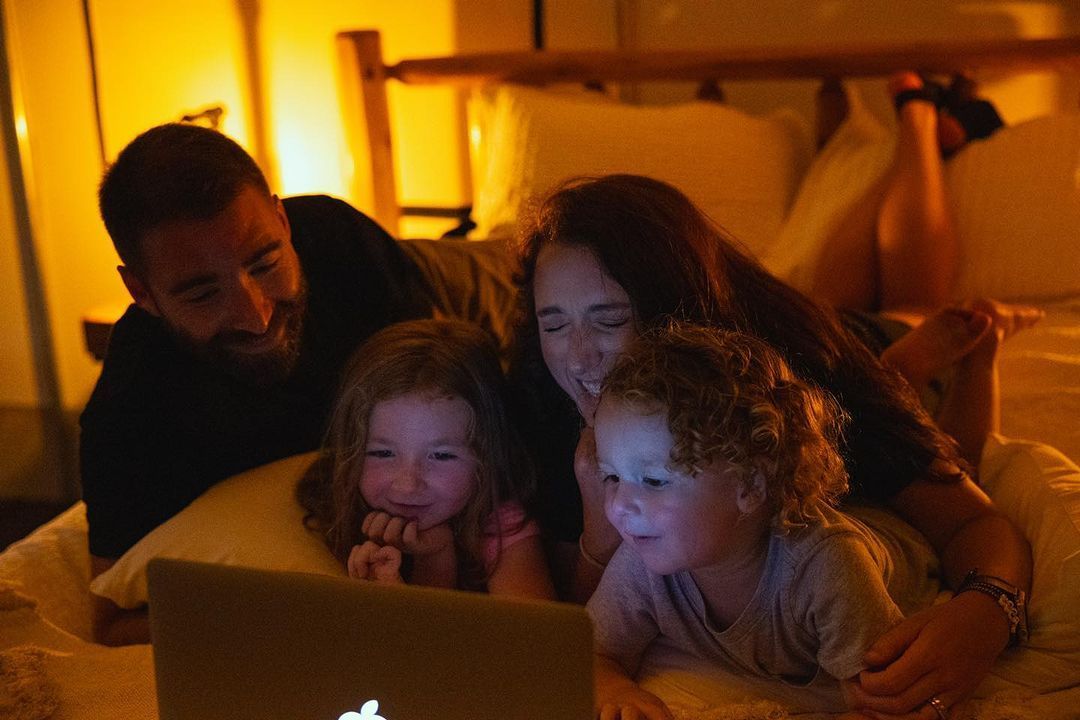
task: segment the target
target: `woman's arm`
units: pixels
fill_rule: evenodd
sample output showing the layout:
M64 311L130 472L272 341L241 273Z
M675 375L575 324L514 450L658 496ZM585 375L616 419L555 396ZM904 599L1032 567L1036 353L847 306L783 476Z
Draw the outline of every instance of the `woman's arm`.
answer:
M581 432L574 459L574 469L582 499L583 513L583 532L578 544L559 549L559 558L570 570L569 597L573 602L585 603L595 590L603 574L604 568L614 554L621 541L619 534L607 519L604 504L604 492L603 477L598 466L594 434L591 427L585 427Z
M993 598L980 592L964 592L945 603L912 615L881 637L867 652L866 662L879 670L862 672L855 693L862 706L884 713L905 713L924 705L930 697L936 697L949 708L969 697L1009 641L1009 619ZM941 558L947 582L955 589L969 571L977 568L980 574L998 576L1026 592L1030 589L1032 560L1029 545L1020 532L968 477L957 483L934 483L918 479L895 496L891 506L929 540Z
M489 593L546 599L555 599L555 593L539 536L531 536L519 540L503 550L487 583Z

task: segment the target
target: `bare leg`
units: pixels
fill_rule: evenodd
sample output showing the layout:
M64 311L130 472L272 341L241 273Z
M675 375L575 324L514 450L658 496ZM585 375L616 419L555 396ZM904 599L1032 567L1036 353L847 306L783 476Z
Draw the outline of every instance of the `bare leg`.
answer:
M997 354L1003 337L994 329L984 333L972 350L957 363L955 374L935 419L939 427L957 441L962 456L976 468L979 464L984 444L989 433L1000 431L1000 387Z
M974 465L978 464L987 434L1000 428L1000 397L997 355L1000 344L1013 334L1038 322L1044 315L1043 311L1032 306L1012 305L980 298L967 309L952 308L936 312L883 352L881 358L884 363L896 369L918 390L922 390L936 374L953 365L956 369L935 418L941 429L957 440L963 456Z
M898 111L899 131L896 157L877 220L878 269L880 277L880 308L885 309L932 309L942 307L949 301L960 263L960 247L947 203L943 169L937 135L937 110L931 102L910 100ZM891 84L895 91L922 84L915 74L904 74L893 78Z
M887 173L884 178L873 185L850 209L823 245L809 294L832 307L865 310L877 310L880 296L877 249L875 236L879 213L887 187L892 183Z
M911 310L926 315L951 300L951 292L959 266L959 245L945 196L944 176L939 144L937 107L927 100L916 100L905 103L898 113L899 133L892 168L854 204L825 243L811 290L813 296L832 306L865 310ZM903 90L922 88L922 79L913 73L903 73L890 79L890 90L894 95Z

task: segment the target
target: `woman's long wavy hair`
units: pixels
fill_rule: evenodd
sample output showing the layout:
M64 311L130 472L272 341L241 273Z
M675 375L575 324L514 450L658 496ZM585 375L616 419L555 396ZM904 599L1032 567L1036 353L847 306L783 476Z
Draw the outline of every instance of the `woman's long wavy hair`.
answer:
M842 325L835 311L818 303L772 275L699 210L682 192L663 182L632 174L570 179L546 197L523 223L519 236L519 316L513 372L515 383L529 393L530 412L541 423L565 414L570 403L553 380L542 359L535 310L534 283L537 260L542 248L556 243L590 250L605 270L629 294L639 332L676 320L758 336L779 351L797 376L832 393L850 417L841 449L853 480L857 479L853 448L865 436L891 453L865 472L893 472L897 478L923 477L939 481L959 480L966 468L953 440L939 430L922 407L916 394L898 373L883 366L867 347Z
M641 334L604 379L603 402L622 402L642 414L664 412L674 442L669 461L673 467L695 478L716 461L724 463L726 476L749 490L758 476L763 480L766 507L770 508L774 527L780 531L805 526L821 516L823 508L835 505L848 488L848 476L838 448L845 413L828 393L796 377L776 350L758 338L741 333L677 323Z
M462 398L471 409L467 437L478 463L476 490L461 513L451 520L458 557L460 587L480 589L486 580L482 551L484 533L500 505L513 499L528 507L534 487L533 475L517 443L506 412L506 384L493 339L476 325L458 321L425 319L394 324L372 335L356 352L347 367L320 457L301 481L296 494L307 513L306 524L325 533L327 545L344 564L353 546L364 541L361 523L372 509L360 493L360 479L363 467L371 414L378 403L413 393Z

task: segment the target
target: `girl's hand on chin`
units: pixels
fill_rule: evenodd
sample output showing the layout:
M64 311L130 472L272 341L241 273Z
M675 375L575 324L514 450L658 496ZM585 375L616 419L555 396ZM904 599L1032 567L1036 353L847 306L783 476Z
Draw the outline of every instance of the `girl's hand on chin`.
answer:
M453 532L446 522L420 531L418 523L415 519L408 519L392 515L383 511L371 511L363 520L361 531L371 540L378 544L391 546L411 555L420 556L436 554L453 547Z
M369 540L352 548L347 563L349 577L356 579L373 581L388 584L402 584L403 580L400 574L400 570L402 558L401 551L395 547L387 545L379 545Z

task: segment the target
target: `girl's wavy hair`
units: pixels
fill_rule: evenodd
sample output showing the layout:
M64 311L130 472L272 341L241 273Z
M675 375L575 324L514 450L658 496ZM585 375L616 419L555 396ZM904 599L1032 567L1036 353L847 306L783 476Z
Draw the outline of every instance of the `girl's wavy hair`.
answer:
M306 511L305 524L324 533L328 547L343 564L353 546L364 540L360 524L372 509L361 495L359 481L365 459L370 417L376 404L412 393L461 398L471 408L467 437L478 463L476 490L461 513L450 520L459 561L459 586L469 588L481 588L486 580L482 549L485 528L503 503L515 499L528 508L534 489L533 476L508 421L506 406L506 384L493 339L477 326L460 321L425 319L394 324L376 333L361 345L347 366L320 457L303 478L296 493Z
M775 528L784 531L811 523L825 506L834 506L848 489L848 476L838 449L845 414L827 393L797 378L777 351L764 342L749 335L686 324L673 323L641 335L604 379L603 402L620 401L646 413L665 412L674 443L670 458L673 467L696 478L709 464L720 461L730 465L729 476L749 489L757 475L764 480L767 506L771 509Z

